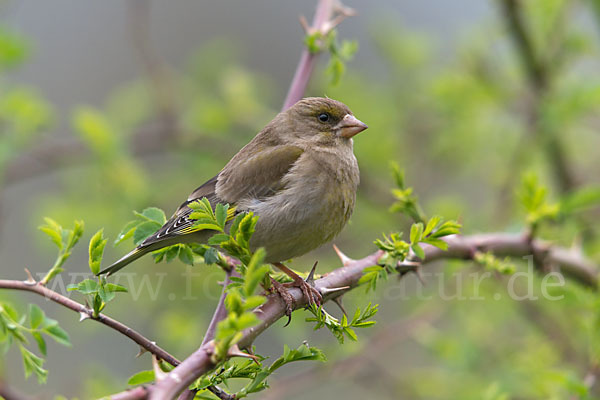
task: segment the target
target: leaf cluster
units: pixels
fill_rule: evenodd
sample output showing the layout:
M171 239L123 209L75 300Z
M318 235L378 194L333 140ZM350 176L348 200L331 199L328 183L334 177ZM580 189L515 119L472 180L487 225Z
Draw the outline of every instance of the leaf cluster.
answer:
M370 319L378 312L378 304L373 306L370 302L362 312L358 307L354 314L352 320L349 320L345 313L340 321L331 315L321 306L318 307L313 303L309 309L315 317L307 317L306 322L317 322L313 330L317 330L323 327L327 327L336 338L340 344L344 343L345 336L354 341L358 341L358 337L352 328L365 328L373 325L377 322Z
M397 163L391 163L392 174L397 188L392 189L392 193L395 199L395 201L390 208L390 212L399 213L407 215L415 222L419 222L423 223L427 219L419 203L418 198L413 192L413 188L406 185L405 176L405 171L399 167Z
M213 395L209 394L207 387L226 383L232 379L245 379L250 381L243 388L234 394L236 399L241 399L252 393L260 392L268 387L267 378L278 369L287 364L298 361L310 361L314 360L323 362L328 361L322 351L314 347L303 344L296 349L291 349L286 345L284 345L283 355L275 360L270 366L262 366L263 357L257 356L261 363L261 365L250 360L239 363L232 361L227 361L215 372L201 378L194 384L194 388L199 391L197 397L209 399L214 399Z
M359 284L367 284L367 291L376 289L377 283L380 278L386 280L389 274L397 272L401 272L399 266L406 261L417 262L416 260L411 259L413 253L415 258L425 260L425 253L421 245L426 244L434 246L444 250L448 249L448 244L440 239L446 236L458 234L461 226L455 220L444 221L440 216L435 216L426 221L426 225L421 222L413 223L411 227L410 238L410 243L402 239L402 233L393 233L388 236L383 235L383 239L378 239L374 242L379 249L385 252L376 265L366 268L363 275L359 280Z
M67 346L71 346L68 334L59 326L57 321L47 317L42 309L34 304L30 304L27 315L19 315L13 307L6 303L0 303L0 351L5 352L13 343L17 343L23 360L24 370L26 378L33 373L37 378L39 383L45 383L47 377L48 371L43 368L44 358L36 355L25 346L30 343L27 337L30 336L37 344L38 349L42 356L47 356L47 348L45 336L52 338L58 343Z
M486 269L499 272L499 273L509 275L514 273L516 269L515 263L512 263L510 257L506 257L503 259L498 258L491 252L483 252L479 251L475 253L474 258L475 261L486 268Z
M339 42L337 38L337 33L334 29L325 34L319 31L315 31L306 35L304 41L306 47L310 53L316 54L326 49L330 55L330 59L325 71L329 76L331 85L336 86L339 84L345 72L346 67L345 64L350 61L358 50L358 42L353 40L344 40Z
M517 194L527 213L527 222L532 232L536 231L539 224L545 221L554 220L557 216L560 209L558 203L552 203L547 200L548 194L548 188L540 184L538 177L532 173L528 173L523 176L521 184Z
M75 221L72 229L66 229L51 218L44 218L46 224L39 227L40 230L50 237L51 241L58 247L58 253L56 261L52 267L42 280L41 283L45 285L57 275L63 271L63 265L70 256L73 248L77 243L83 234L84 226L83 221Z
M105 277L98 276L97 281L90 279L86 279L76 284L71 284L67 286L67 290L72 291L76 291L87 296L91 303L94 317L98 316L100 312L104 309L107 303L113 300L117 292L127 292L127 289L123 286L107 282ZM103 235L103 229L100 229L91 239L89 245L89 266L91 273L97 276L99 272L104 250L107 240Z

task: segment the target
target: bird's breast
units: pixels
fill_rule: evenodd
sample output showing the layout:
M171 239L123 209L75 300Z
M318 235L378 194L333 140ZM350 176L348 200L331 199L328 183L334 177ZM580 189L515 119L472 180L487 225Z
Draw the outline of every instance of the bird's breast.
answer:
M277 262L300 256L331 240L340 232L351 216L354 206L359 177L358 167L352 151L349 156L337 160L330 158L336 156L327 153L305 154L292 168L284 178L286 188L266 199L255 199L247 204L247 208L257 214L259 218L251 243L253 248L264 247L267 252L266 262Z

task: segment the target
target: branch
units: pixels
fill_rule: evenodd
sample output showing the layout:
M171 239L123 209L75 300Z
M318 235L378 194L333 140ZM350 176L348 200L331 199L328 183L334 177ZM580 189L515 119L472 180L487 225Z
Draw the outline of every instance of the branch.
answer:
M312 26L308 27L304 17L301 18L301 22L307 34L318 32L325 36L346 17L354 15L354 11L343 6L335 0L319 0L315 13ZM289 108L303 97L316 62L317 57L321 51L315 52L310 52L306 46L303 50L293 78L283 105L282 110Z
M231 269L225 269L226 277L223 283L223 287L221 295L206 332L200 347L213 340L214 339L218 323L224 319L228 314L225 303L227 295L227 287L231 282L231 276L235 274L235 271L232 265ZM207 388L219 398L223 400L229 400L234 398L217 386L211 386ZM178 400L184 400L193 399L195 394L194 392L188 389L184 391Z
M230 270L226 270L226 277L223 283L223 289L217 306L215 310L206 333L202 342L201 346L204 345L214 339L217 326L220 321L227 317L228 313L225 305L225 301L227 293L227 286L231 283L231 279L234 269Z
M445 239L449 246L448 250L444 251L429 245L422 245L426 255L422 265L443 259L456 259L471 260L477 251L490 251L499 256L523 257L528 255L541 256L549 264L559 266L564 274L585 285L594 288L598 287L598 267L576 251L554 246L540 240L531 240L527 235L495 233L467 236L455 236ZM185 389L199 377L207 373L217 365L213 357L213 344L210 342L205 344L173 370L150 390L149 399L154 400L172 399ZM377 263L383 252L378 251L359 260L354 260L315 281L316 288L324 294L324 302L335 298L356 287L363 274L364 269ZM285 304L278 295L269 295L267 302L254 312L261 321L258 325L246 330L237 345L241 348L247 348L252 344L256 337L285 315ZM296 310L304 307L308 304L300 289L290 289ZM345 286L350 287L344 291L329 292L328 288L337 288Z
M166 351L139 333L120 322L103 314L94 317L93 311L84 305L58 293L38 283L31 283L27 281L5 280L0 280L0 289L11 289L25 291L35 293L76 312L81 315L81 320L90 319L97 321L115 330L128 337L144 349L159 358L174 366L180 365L180 361L171 355Z

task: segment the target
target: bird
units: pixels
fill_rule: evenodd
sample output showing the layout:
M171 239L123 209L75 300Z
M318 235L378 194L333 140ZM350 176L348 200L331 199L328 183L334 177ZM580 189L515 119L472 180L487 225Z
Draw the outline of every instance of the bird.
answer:
M216 231L195 230L189 204L203 198L208 199L213 208L219 203L227 203L235 213L252 212L259 217L250 242L251 251L263 246L266 252L265 262L270 263L292 278L291 286L299 287L310 303L320 304L321 294L293 271L284 265L284 261L300 256L332 240L347 223L354 209L359 181L359 167L353 151L353 137L369 127L358 119L343 102L324 97L308 97L300 100L292 106L276 115L259 133L232 158L218 174L193 191L166 223L129 253L99 273L111 275L147 253L178 243L205 243ZM272 280L275 287L286 303L286 314L291 313L291 297L279 282Z

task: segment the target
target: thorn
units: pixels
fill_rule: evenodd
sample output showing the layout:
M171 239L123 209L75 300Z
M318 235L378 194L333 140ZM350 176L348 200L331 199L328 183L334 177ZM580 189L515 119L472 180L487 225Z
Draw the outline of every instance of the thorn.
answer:
M149 352L146 349L141 346L139 346L139 350L135 357L135 358L139 358L140 357L147 352ZM155 342L151 342L154 344L155 344Z
M79 312L80 316L79 322L82 322L87 319L90 319L91 317L88 313L84 311L81 311Z
M334 243L333 247L336 253L342 262L343 266L346 266L355 261L347 256L343 253L341 251Z
M246 353L241 351L237 345L238 344L235 344L229 348L228 352L228 356L233 357L238 357L249 358L253 360L256 363L260 365L258 357L252 354Z
M350 286L346 286L342 287L330 288L325 287L323 288L319 288L319 291L323 294L333 293L336 292L346 290L350 288Z
M33 285L37 284L31 273L28 269L29 268L24 268L27 275L27 280L24 281L25 284L33 286Z
M300 23L304 31L307 35L311 33L311 29L308 23L308 22L304 16L305 15L300 15L299 18Z
M152 358L152 364L156 382L160 382L161 381L167 376L167 373L166 373L161 369L159 360L153 353Z
M339 296L331 300L340 308L344 315L348 316L348 315L344 307L342 301L342 297L344 296Z
M305 280L305 282L306 282L312 286L314 286L314 276L318 261L315 261L315 262L309 274Z
M421 267L416 267L418 268L415 268L413 272L414 272L420 282L423 286L426 286L426 284L421 273L420 268Z
M350 7L344 6L343 4L339 4L335 7L337 12L345 17L350 17L355 16L358 14L356 10Z

